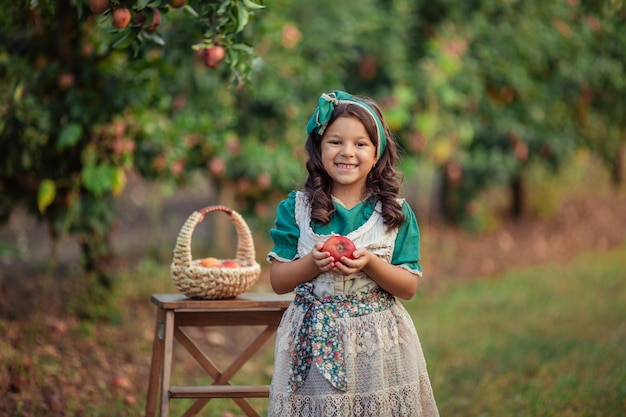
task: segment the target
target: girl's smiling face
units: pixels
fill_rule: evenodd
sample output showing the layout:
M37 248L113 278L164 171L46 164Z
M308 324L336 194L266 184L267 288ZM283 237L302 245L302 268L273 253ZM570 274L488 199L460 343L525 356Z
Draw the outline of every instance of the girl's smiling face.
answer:
M343 189L350 189L360 195L364 195L367 176L376 162L376 148L369 136L363 124L359 119L352 117L340 117L327 127L321 141L321 155L324 168L333 181L333 194L337 194Z

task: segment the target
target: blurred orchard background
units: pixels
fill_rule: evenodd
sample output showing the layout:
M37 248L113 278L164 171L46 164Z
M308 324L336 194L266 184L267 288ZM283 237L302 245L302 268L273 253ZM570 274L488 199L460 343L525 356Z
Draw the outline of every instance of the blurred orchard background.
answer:
M423 235L422 256L427 275L416 299L408 303L423 341L443 415L541 415L623 415L626 411L626 374L617 365L626 359L615 347L626 342L626 331L619 318L625 306L623 265L626 206L624 191L626 144L626 3L619 0L478 0L474 1L366 0L357 2L272 0L49 0L3 1L0 18L0 414L9 416L64 415L143 415L153 324L150 293L175 291L167 274L179 227L194 210L213 204L229 205L245 217L254 234L258 261L264 266L276 204L305 179L304 127L321 93L339 89L377 99L401 146L405 196L416 211ZM573 291L567 302L591 294L594 305L615 306L595 332L608 335L607 350L594 350L603 371L612 370L604 385L581 384L584 394L572 388L582 378L598 382L598 375L569 375L574 382L553 380L574 365L566 360L549 376L517 369L518 357L512 358L513 370L495 369L493 397L471 392L486 368L463 372L494 352L458 341L475 355L465 361L442 354L458 332L444 334L416 316L440 320L445 299L469 297L476 303L491 303L491 293L468 289L465 278L480 285L503 281L502 300L518 284L510 270L562 262L573 265L568 273L540 270L530 276L585 276L553 285ZM230 224L218 216L205 219L194 234L194 255L232 257L236 239ZM588 266L599 258L584 258L593 251L610 270L597 273L607 293L591 293ZM550 381L551 391L542 386L498 385L498 374ZM568 315L586 306L562 304L557 314L564 322L581 324ZM271 373L271 351L263 364L248 371L266 380ZM237 338L226 330L209 337L209 344L224 345ZM499 316L512 326L519 314L506 309L513 299L503 303ZM237 411L217 405L206 409L207 415L237 415ZM443 328L465 313L449 306ZM482 326L471 331L493 341L498 336ZM539 320L534 324L550 334L558 323ZM270 291L265 269L255 290ZM544 349L538 358L554 357L553 347ZM522 314L546 304L521 305ZM536 400L546 393L563 401Z

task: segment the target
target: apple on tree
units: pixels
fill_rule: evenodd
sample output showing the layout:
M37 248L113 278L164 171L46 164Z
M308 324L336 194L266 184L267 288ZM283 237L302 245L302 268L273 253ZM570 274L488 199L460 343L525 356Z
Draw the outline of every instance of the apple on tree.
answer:
M130 9L126 8L116 8L112 14L113 22L113 26L120 29L123 29L127 27L131 20L132 15Z
M217 68L224 59L226 54L225 48L220 45L214 45L210 47L202 50L202 57L205 65L210 68Z
M155 31L161 23L161 15L157 7L151 7L148 9L152 15L151 23L150 24L147 28L148 31Z
M324 244L322 248L322 252L329 252L332 258L333 256L334 262L340 262L341 257L344 256L350 259L354 259L353 253L356 249L355 245L349 238L340 235L336 235L329 238Z
M104 13L109 7L109 0L89 0L88 4L90 9L94 14L99 14L97 15Z

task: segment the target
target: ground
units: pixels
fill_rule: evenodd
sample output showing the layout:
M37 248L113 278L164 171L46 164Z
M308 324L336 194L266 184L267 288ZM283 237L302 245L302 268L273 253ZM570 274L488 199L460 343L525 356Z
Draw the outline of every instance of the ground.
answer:
M549 219L526 218L514 221L510 219L504 220L501 227L497 231L476 235L462 232L457 229L433 227L426 230L424 242L424 258L430 274L436 277L478 277L493 276L508 270L549 263L556 263L566 262L581 253L589 251L606 251L623 243L626 235L626 198L617 195L593 196L587 195L566 200L559 211Z
M4 262L0 274L0 388L0 415L36 416L43 408L49 416L64 416L73 402L77 404L99 401L137 407L138 398L145 394L149 364L149 351L154 319L152 305L145 303L134 314L134 319L141 323L139 333L127 334L122 327L102 326L102 333L86 330L75 317L62 313L64 299L56 294L55 288L62 292L68 289L48 285L49 293L41 295L43 273L28 276L33 270L26 263ZM609 250L623 243L626 235L626 197L623 192L597 195L581 195L566 199L558 210L547 219L531 217L516 221L503 218L494 231L477 234L443 226L435 221L422 221L422 253L424 268L430 282L444 279L497 278L503 271L554 262L565 262L583 252ZM26 346L31 350L27 356L21 350ZM90 337L80 337L81 331L89 333ZM267 277L265 272L260 281L266 283ZM92 415L86 411L75 415ZM17 232L16 243L22 237ZM62 264L58 271L66 271ZM32 327L34 319L39 323ZM135 415L119 413L114 415ZM33 316L32 311L40 314Z

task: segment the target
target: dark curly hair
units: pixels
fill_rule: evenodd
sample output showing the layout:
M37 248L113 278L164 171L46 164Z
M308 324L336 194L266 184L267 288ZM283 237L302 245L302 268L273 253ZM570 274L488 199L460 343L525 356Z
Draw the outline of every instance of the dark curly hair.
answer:
M399 151L393 135L384 120L380 109L374 101L366 97L352 96L369 105L377 114L383 126L387 140L386 147L382 155L378 159L373 169L367 175L365 197L371 194L376 200L381 201L384 224L389 228L394 228L400 226L404 220L401 204L396 200L400 195L401 177L395 166L399 159ZM321 141L323 135L313 132L308 136L305 147L308 157L306 165L308 176L304 185L304 191L311 205L311 219L326 225L335 211L331 196L332 180L323 167L321 152ZM335 108L329 121L328 126L333 124L339 117L351 117L360 120L363 124L372 142L378 150L379 141L376 124L369 112L359 105L348 102L340 102Z

